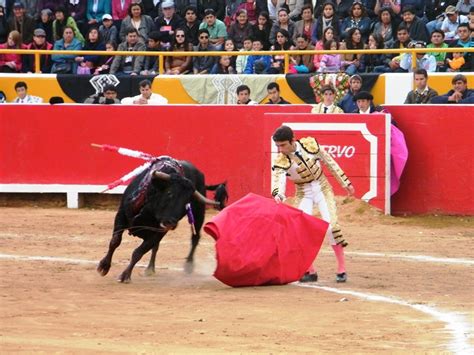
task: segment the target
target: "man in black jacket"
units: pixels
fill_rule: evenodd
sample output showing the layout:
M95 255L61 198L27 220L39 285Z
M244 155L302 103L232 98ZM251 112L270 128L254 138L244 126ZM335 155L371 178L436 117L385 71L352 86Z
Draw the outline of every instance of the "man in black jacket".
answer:
M452 78L453 89L444 95L436 96L432 99L431 103L436 104L453 104L457 103L462 104L474 104L474 90L468 89L467 86L467 77L461 74L457 74Z
M170 42L171 43L172 36L175 34L176 29L184 27L184 22L182 18L178 16L175 12L175 5L173 1L167 0L163 2L162 1L161 6L163 14L155 19L155 24L156 30L160 32L162 36L162 43L166 48Z

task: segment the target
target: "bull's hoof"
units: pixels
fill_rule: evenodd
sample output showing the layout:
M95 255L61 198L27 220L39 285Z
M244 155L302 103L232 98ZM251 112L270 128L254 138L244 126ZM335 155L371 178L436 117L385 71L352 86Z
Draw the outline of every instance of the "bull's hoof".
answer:
M109 272L111 265L111 263L104 259L102 259L97 267L97 271L101 276L105 276Z
M184 265L184 269L185 273L189 274L193 273L194 269L194 265L193 261L189 261L187 260Z
M156 275L155 274L155 269L153 268L146 268L144 272L144 275L148 277Z
M127 284L131 282L131 278L129 274L125 273L122 273L117 280L117 281L121 283L125 283Z

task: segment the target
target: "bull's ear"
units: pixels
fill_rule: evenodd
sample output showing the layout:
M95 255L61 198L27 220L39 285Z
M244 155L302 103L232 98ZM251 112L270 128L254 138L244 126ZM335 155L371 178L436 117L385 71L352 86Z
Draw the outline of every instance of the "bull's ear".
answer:
M169 176L171 175L155 170L152 174L153 179L156 179L169 181L171 177Z

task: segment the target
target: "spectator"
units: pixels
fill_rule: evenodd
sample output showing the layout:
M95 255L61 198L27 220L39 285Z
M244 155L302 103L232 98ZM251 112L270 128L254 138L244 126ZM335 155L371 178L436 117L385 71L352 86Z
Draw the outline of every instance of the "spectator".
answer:
M324 3L322 8L323 10L321 16L318 17L317 22L312 34L312 40L314 44L319 40L323 38L323 32L327 27L331 27L333 30L335 38L338 38L340 33L339 28L339 22L337 17L335 13L335 5L329 1Z
M311 113L320 113L329 114L336 113L334 114L344 113L340 107L336 106L334 102L335 100L335 95L336 91L332 85L323 85L320 90L322 97L322 102L313 106Z
M111 56L105 57L103 64L96 68L93 74L95 75L108 74L110 70L110 67L115 57L113 55L109 55ZM115 42L110 41L105 43L105 50L111 52L116 51L117 46Z
M304 54L302 55L295 55L290 57L290 72L295 73L307 73L314 72L314 59L312 54ZM296 47L293 49L300 50L314 50L314 47L310 43L310 39L306 34L302 34L296 37Z
M58 5L58 1L54 0L37 0L37 10L42 11L40 10L49 9L53 15L54 11ZM70 4L67 6L70 7Z
M291 21L299 21L301 18L302 9L306 1L302 0L295 0L291 1L285 0L278 0L277 10L278 12L283 8L287 10L288 12L288 16Z
M137 29L140 39L145 44L148 38L148 34L155 29L155 25L153 19L149 16L144 14L143 8L143 4L141 3L132 2L128 9L128 16L122 21L119 34L119 41L125 41L129 30L132 29Z
M322 56L319 67L318 72L323 73L336 73L341 71L342 65L342 58L340 54L334 53L331 54L327 53ZM334 51L339 49L339 43L334 40L329 40L324 43L324 50L329 50Z
M148 80L142 80L139 84L140 95L132 97L126 97L121 100L121 104L130 104L147 105L145 104L154 105L163 105L168 103L168 100L164 97L151 91L151 82Z
M58 96L54 96L49 99L49 104L53 105L57 104L61 104L64 103L64 99L62 97Z
M188 6L185 10L185 23L183 27L184 31L185 31L186 37L193 46L195 46L199 44L198 37L198 32L200 23L197 19L197 8L194 6Z
M67 26L73 30L75 39L79 41L83 45L85 44L85 40L80 31L74 19L70 16L65 7L59 6L55 11L55 19L52 24L53 36L54 41L62 40L64 30Z
M110 69L110 74L119 74L138 75L141 71L143 66L144 60L144 56L121 56L117 55L119 56L115 56ZM146 45L139 40L138 30L134 29L129 29L127 35L126 41L122 42L118 47L118 51L127 51L131 52L144 51L146 50Z
M6 96L4 92L0 90L0 104L5 103L6 103Z
M53 45L46 40L46 33L42 28L38 28L34 30L33 41L25 48L35 50L52 50ZM26 73L32 73L36 72L35 61L34 55L23 55L23 64L22 71ZM50 73L52 63L50 55L40 55L40 64L39 73Z
M239 5L238 6L233 16L232 17L232 22L236 22L236 18L241 10L245 10L247 15L248 23L251 25L255 25L257 22L256 1L254 0L243 0L243 2Z
M467 86L467 77L461 74L458 74L453 77L452 81L453 89L444 95L436 96L432 98L431 103L436 104L452 104L457 103L464 104L468 103L470 104L474 103L474 90L468 89Z
M102 61L102 57L98 55L88 55L84 56L79 56L74 59L78 65L77 74L88 74L94 73L96 68L99 67ZM99 31L97 27L91 27L87 35L87 40L83 50L92 51L105 51L105 45L102 41L100 37Z
M206 74L210 72L215 63L215 57L209 56L197 56L193 58L193 74ZM195 52L199 52L214 51L215 49L209 42L209 33L207 29L200 29L198 33L199 37L199 45L193 48Z
M427 71L424 69L416 69L414 72L414 79L415 89L410 91L407 95L406 99L404 103L407 104L427 104L431 103L432 98L439 95L438 93L427 85L428 75Z
M193 58L190 56L166 56L165 66L166 74L176 75L181 74L187 74L192 68L192 62ZM189 43L188 39L184 30L181 29L177 29L171 45L171 51L175 51L184 52L188 51L191 52L193 51L193 47L191 43Z
M463 15L459 15L455 7L451 5L446 8L445 14L446 16L441 25L441 29L445 34L445 40L448 41L454 40L459 38L457 34L457 29L459 24L464 23L468 23L468 18Z
M447 48L448 46L449 45L444 42L444 32L440 30L434 30L431 34L431 43L427 44L427 48ZM432 54L435 58L437 65L437 71L441 71L442 72L446 71L446 68L445 61L447 53L445 52L433 52L429 53Z
M271 63L271 56L265 55L252 55L248 58L244 73L245 74L263 74L267 72L270 67ZM252 44L252 51L262 51L262 44L259 39L255 39Z
M111 0L111 14L112 19L119 25L122 21L128 14L128 10L130 5L134 0ZM105 16L102 16L102 22L104 17Z
M143 71L140 73L143 75L154 75L158 73L159 69L159 56L146 56L145 58ZM148 39L147 52L153 52L166 51L161 45L161 40L162 36L160 32L156 31L152 31L149 35Z
M371 20L367 15L367 11L360 1L361 0L356 0L352 5L349 12L349 16L345 18L342 22L341 27L341 33L342 39L348 39L348 33L351 28L358 28L360 31L362 36L362 40L364 43L367 39L371 29Z
M238 50L240 50L243 46L243 39L248 38L251 34L252 29L252 25L248 21L247 10L241 9L236 11L236 22L231 25L229 29L228 34L229 38L233 40Z
M222 50L223 44L227 37L227 33L225 24L220 20L216 18L216 12L212 9L206 9L204 13L205 15L204 20L200 25L199 29L206 29L209 34L209 41L212 46L217 50Z
M104 14L102 18L102 25L100 25L99 29L99 33L102 40L106 43L111 41L117 43L118 37L118 31L116 27L113 23L112 16L109 14Z
M40 11L40 16L37 22L36 28L39 28L44 30L46 34L46 41L52 43L54 42L53 31L52 25L54 20L52 11L49 9L44 9Z
M217 62L213 67L210 73L213 74L237 74L234 68L232 67L231 62L231 57L229 56L224 55L219 57Z
M7 73L20 73L22 69L22 55L14 53L7 53L3 54L0 54L0 72ZM23 49L26 47L21 44L21 34L17 31L11 31L7 38L7 42L0 45L0 49Z
M284 8L280 8L278 12L278 21L273 24L270 34L269 40L272 45L275 45L277 38L276 38L278 31L283 30L288 31L289 39L293 38L295 26L292 20L291 21L288 15L288 11Z
M86 33L87 29L86 20L86 13L88 0L66 0L62 2L64 2L64 6L66 6L69 14L73 18L77 25L77 26L81 31L81 33ZM54 12L57 6L53 5L50 9Z
M345 113L351 113L353 112L358 108L353 98L357 93L359 93L362 87L362 79L360 75L357 74L350 77L349 82L349 90L346 94L341 100L338 105Z
M452 52L452 58L450 58L446 59L448 67L447 71L452 72L458 72L460 69L465 63L465 59L463 53L464 52ZM457 48L464 48L460 45L456 45Z
M401 55L395 56L397 55L387 55L384 66L376 67L374 68L374 72L379 73L400 71L400 65ZM397 40L393 43L392 47L393 49L400 48L407 48L411 40L409 36L407 28L401 23L397 31Z
M366 91L360 91L353 96L353 100L356 104L357 108L351 113L362 114L368 114L372 113L376 111L372 102L373 100L373 95Z
M236 73L238 74L242 74L246 67L249 55L238 55L236 59ZM250 38L245 38L243 41L243 48L239 50L241 51L239 52L247 51L251 51L252 47L252 39Z
M471 31L468 24L459 24L457 31L458 35L458 39L450 44L450 47L456 47L459 45L465 48L470 48L474 47L474 40L471 36ZM464 52L464 57L465 63L460 69L461 72L469 72L474 71L474 52ZM452 60L452 53L448 53L446 57Z
M35 25L35 21L25 13L25 7L23 3L19 2L15 2L13 5L13 15L10 16L7 22L9 31L18 31L21 35L21 43L27 44L31 42Z
M197 8L201 10L200 11L199 17L203 19L208 16L207 15L206 13L208 9L212 10L214 15L218 20L223 21L225 16L225 1L223 0L198 0L198 4ZM212 37L212 32L211 35Z
M241 85L236 88L237 99L237 105L257 105L258 103L250 99L250 92L251 94L250 88L246 85Z
M358 72L362 72L364 70L363 63L361 59L363 56L362 52L357 54L346 54L342 57L343 59L343 67L348 75L353 75ZM363 50L365 47L364 43L362 40L362 34L360 29L353 27L348 31L347 35L347 39L344 46L341 46L341 49L359 50Z
M8 35L8 24L7 24L5 8L2 6L0 6L0 43L2 43L6 42Z
M232 52L237 51L236 47L232 39L229 38L225 40L224 45L224 51L227 52ZM235 70L236 66L236 56L230 56L231 64L230 63L231 67Z
M397 32L398 22L394 14L390 8L386 8L381 10L378 22L376 22L374 26L373 33L379 35L383 38L385 48L389 48L393 45L395 36Z
M401 5L401 10L402 18L406 8L410 8L412 10L410 10L413 14L415 16L422 21L421 19L426 19L425 10L426 0L402 0L400 1ZM411 31L410 34L412 34Z
M25 82L21 81L15 84L15 89L17 96L12 102L14 103L27 104L38 104L43 102L43 99L40 97L29 95L27 91L28 89L27 85Z
M272 82L267 85L267 91L269 99L269 101L265 103L268 104L278 104L280 105L285 104L289 104L291 103L283 99L280 95L280 88L277 82Z
M435 57L429 53L422 53L418 52L416 55L416 69L424 69L428 72L435 72L437 66ZM413 71L412 61L412 57L411 53L404 53L401 57L400 64L400 68L406 71L411 72ZM409 45L409 48L426 48L426 44L423 42L414 42Z
M400 4L400 0L376 0L376 5L375 3L374 11L375 15L379 15L384 11L382 10L388 9L394 14L398 15L400 12L401 8Z
M315 47L316 50L323 50L324 48L324 43L331 40L336 40L334 41L338 42L334 35L334 30L332 27L328 27L323 31L323 35L321 39L316 42L316 46ZM315 70L318 71L320 67L320 63L323 56L323 54L315 54L314 57L313 62Z
M269 20L272 22L277 20L277 15L278 11L277 8L278 4L278 0L267 0L267 11Z
M155 19L155 29L161 33L162 39L162 45L166 48L170 47L171 40L177 28L181 28L184 26L184 22L182 18L178 16L175 12L175 6L173 2L169 0L165 0L165 1L161 3L162 15Z
M334 2L335 6L336 6L335 11L336 16L337 14L338 19L342 19L346 18L353 3L353 0L342 0L339 2Z
M75 61L76 55L70 54L53 54L51 57L53 64L51 71L52 73L63 74L71 74L76 73L77 69L77 65ZM81 50L82 46L81 42L75 38L73 28L66 26L63 32L63 39L57 40L54 44L53 50L57 51L70 50Z
M111 84L108 84L103 88L103 92L101 93L96 94L92 95L85 100L84 103L87 104L120 104L121 102L117 97L117 90L115 86Z
M290 41L289 34L285 29L279 29L276 34L276 40L275 44L271 48L271 50L276 51L288 51L291 47ZM284 66L285 56L282 54L272 55L272 62L268 73L273 74L282 74L284 71Z
M366 72L373 72L377 68L384 67L384 64L387 58L386 54L364 54L361 59L362 65L365 69ZM373 33L369 35L368 44L368 48L373 50L378 49L384 49L384 42L382 37L378 34Z
M469 15L470 11L471 8L474 7L474 0L458 0L457 4L456 5L456 11L461 15Z
M37 4L37 0L24 0L22 1L25 6L25 14L31 18L36 21L39 17L39 14Z
M252 26L252 33L251 35L252 39L258 39L262 45L262 50L267 50L271 47L269 39L271 31L273 24L269 16L268 12L262 11L258 16L256 25Z
M416 11L414 7L410 6L405 6L402 11L402 17L403 19L402 24L405 25L409 32L410 37L414 40L428 42L428 34L425 25L422 20L418 19L416 15Z
M149 16L150 18L154 19L159 16L159 10L161 5L161 1L153 0L142 0L140 3L142 7L142 14L145 15ZM132 1L132 3L137 3L137 1Z
M112 14L111 7L111 0L88 0L87 2L86 19L89 26L97 26L102 20L102 16L105 14Z
M307 4L302 7L302 11L301 20L296 22L295 27L294 34L292 40L296 45L296 36L301 34L305 34L310 40L316 25L316 21L313 16L313 10L311 4Z

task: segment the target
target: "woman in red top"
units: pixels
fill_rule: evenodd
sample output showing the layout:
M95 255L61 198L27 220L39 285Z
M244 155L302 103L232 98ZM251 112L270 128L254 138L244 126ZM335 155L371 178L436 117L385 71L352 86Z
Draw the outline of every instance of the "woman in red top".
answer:
M20 54L7 53L9 54L0 54L0 72L9 73L17 73L21 72L22 66L22 59ZM0 45L0 49L23 49L26 47L21 44L21 34L17 31L11 31L8 36L6 43Z

